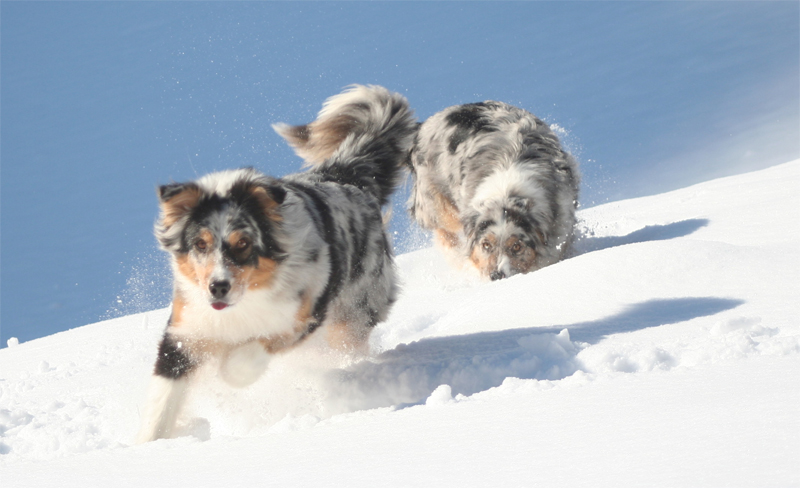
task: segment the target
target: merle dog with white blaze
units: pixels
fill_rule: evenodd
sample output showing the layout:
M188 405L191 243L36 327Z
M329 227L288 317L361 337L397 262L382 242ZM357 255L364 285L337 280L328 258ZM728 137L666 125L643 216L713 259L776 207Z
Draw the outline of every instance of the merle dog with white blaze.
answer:
M460 265L470 263L485 277L494 280L532 271L554 263L565 256L573 239L579 182L578 165L574 158L563 149L557 137L545 123L525 110L501 102L487 101L450 107L432 116L421 125L407 162L414 176L414 182L409 201L409 208L416 221L423 227L434 231L437 244L457 255Z
M174 288L171 316L159 348L147 405L138 438L140 442L171 436L194 371L211 357L218 361L220 376L234 386L247 386L263 374L271 357L295 346L317 330L324 331L331 346L349 352L366 352L369 331L386 317L398 291L391 249L384 228L381 209L396 186L417 125L406 99L379 86L355 86L327 100L314 123L298 126L275 125L276 129L308 163L310 170L276 179L247 168L211 174L192 182L165 185L159 188L161 214L155 230L159 243L172 257Z

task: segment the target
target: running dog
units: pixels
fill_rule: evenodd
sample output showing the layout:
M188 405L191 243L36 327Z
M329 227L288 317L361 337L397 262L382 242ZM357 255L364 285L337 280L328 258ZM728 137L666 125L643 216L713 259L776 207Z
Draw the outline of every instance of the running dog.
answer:
M580 178L576 160L563 149L557 137L545 123L525 110L501 102L487 101L450 107L432 116L421 125L407 162L414 177L409 203L410 212L421 226L434 231L437 243L444 248L453 251L460 261L473 264L483 277L495 280L533 271L554 263L563 258L572 241Z
M395 188L418 125L404 97L380 87L356 85L327 100L314 123L295 127L279 124L274 127L306 161L310 170L276 179L250 169L229 170L208 175L193 182L169 184L159 187L160 215L154 231L161 248L170 253L175 284L171 315L159 347L147 404L137 441L141 442L170 437L196 368L213 357L218 362L220 377L235 387L247 386L259 378L273 356L293 348L318 329L327 329L329 344L347 352L365 351L371 329L386 318L398 292L391 248L384 230L381 209Z

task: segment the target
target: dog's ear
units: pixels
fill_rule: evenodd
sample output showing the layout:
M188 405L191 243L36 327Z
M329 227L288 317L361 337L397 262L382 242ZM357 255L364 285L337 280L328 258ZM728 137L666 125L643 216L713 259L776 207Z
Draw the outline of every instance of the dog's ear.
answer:
M475 212L466 212L463 216L461 220L463 226L464 232L468 239L471 240L474 233L476 229L480 214Z
M173 184L163 185L158 188L157 192L160 204L161 214L160 225L165 228L169 227L179 220L197 205L202 195L201 189L194 183L171 183Z
M255 185L250 190L254 197L256 198L268 217L274 220L280 220L278 209L285 199L287 194L286 189L281 186L278 182L270 182L270 183Z

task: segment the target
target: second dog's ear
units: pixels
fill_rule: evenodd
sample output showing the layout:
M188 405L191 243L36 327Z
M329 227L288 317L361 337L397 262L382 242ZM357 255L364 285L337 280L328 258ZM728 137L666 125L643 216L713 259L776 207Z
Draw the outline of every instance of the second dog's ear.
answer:
M160 203L161 211L161 225L165 227L169 227L181 218L189 211L196 206L202 195L201 189L194 183L174 183L160 186L157 191Z
M464 233L471 239L472 235L475 231L478 222L479 214L472 212L467 212L463 217L461 221L464 229Z

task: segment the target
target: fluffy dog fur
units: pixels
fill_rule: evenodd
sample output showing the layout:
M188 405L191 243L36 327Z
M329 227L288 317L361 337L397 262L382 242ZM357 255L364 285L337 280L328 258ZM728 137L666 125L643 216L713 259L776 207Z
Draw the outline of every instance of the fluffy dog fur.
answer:
M483 276L494 280L539 269L557 261L564 256L573 238L579 181L577 164L573 157L562 149L558 139L546 124L525 110L501 102L488 101L450 107L434 115L421 125L408 161L415 178L409 202L410 211L420 225L435 232L438 244L454 251L461 259L474 265Z
M320 327L327 329L331 345L347 351L365 350L370 329L385 318L398 293L392 255L384 230L381 209L394 189L417 125L405 99L378 86L355 86L327 100L316 121L304 126L275 125L276 129L312 167L309 171L275 179L248 168L211 174L193 182L166 185L159 188L160 216L155 232L161 247L172 255L174 290L171 317L159 347L149 399L138 438L142 442L170 436L195 369L212 356L219 359L221 377L234 386L245 386L256 380L265 370L272 356L295 346Z

